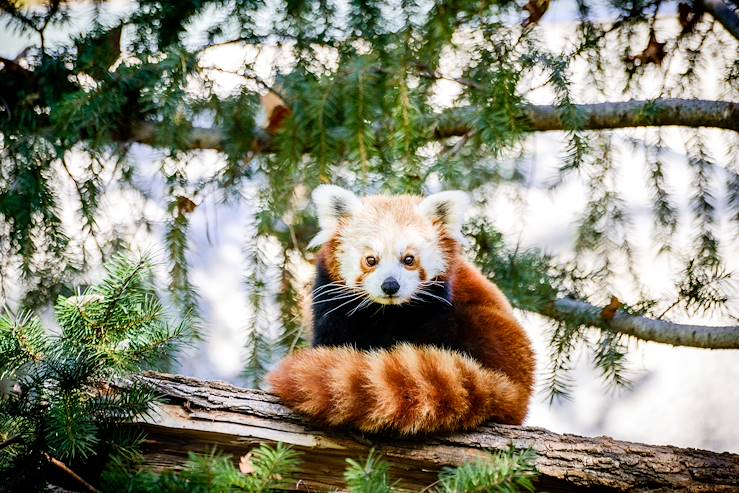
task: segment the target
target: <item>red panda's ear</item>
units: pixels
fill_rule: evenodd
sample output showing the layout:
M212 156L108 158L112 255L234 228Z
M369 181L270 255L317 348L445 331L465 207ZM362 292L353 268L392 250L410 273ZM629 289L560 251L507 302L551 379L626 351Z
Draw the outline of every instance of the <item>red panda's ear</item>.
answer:
M343 217L351 216L357 213L362 207L361 199L349 191L334 185L320 185L314 189L312 196L312 200L316 207L320 231L311 241L308 246L310 248L316 247L328 241L335 232L338 226L339 220Z
M455 239L463 241L462 230L465 214L470 206L470 199L467 193L460 191L446 191L431 195L424 199L419 205L420 211L434 221L441 222Z

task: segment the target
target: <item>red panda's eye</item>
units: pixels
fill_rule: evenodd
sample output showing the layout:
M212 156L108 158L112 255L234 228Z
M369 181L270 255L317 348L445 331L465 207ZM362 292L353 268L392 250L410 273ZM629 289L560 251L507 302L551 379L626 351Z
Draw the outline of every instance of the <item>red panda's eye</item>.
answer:
M415 260L414 256L412 255L408 255L404 257L403 262L405 265L410 266L414 264Z
M377 262L377 261L376 257L372 256L367 256L365 259L366 264L369 266L375 266Z

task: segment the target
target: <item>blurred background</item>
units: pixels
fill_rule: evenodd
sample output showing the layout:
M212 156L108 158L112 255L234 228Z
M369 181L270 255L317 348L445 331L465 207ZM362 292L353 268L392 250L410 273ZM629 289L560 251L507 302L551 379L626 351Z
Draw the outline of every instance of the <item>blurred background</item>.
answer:
M396 192L429 193L456 187L472 192L475 206L470 212L470 253L511 297L538 353L538 392L526 424L571 433L739 453L739 350L684 347L610 333L574 317L541 315L547 296L572 296L602 307L615 298L621 308L651 318L691 324L736 326L739 309L735 275L739 266L739 143L736 130L662 125L659 110L642 109L641 121L654 125L590 131L576 104L676 98L737 102L737 39L700 3L555 1L551 3L342 2L62 2L63 20L44 2L4 3L0 36L2 103L2 300L11 310L34 309L54 325L50 305L56 295L100 279L102 261L117 251L151 252L158 261L158 282L175 318L190 314L201 337L179 356L175 372L251 386L287 351L306 343L294 307L311 275L312 252L304 248L316 228L307 198L317 183L336 183L361 193ZM19 212L10 205L35 202L34 194L20 195L19 176L32 167L54 204L49 215L40 204L31 214L26 241L37 245L30 254L18 245ZM527 105L549 105L561 112L559 131L533 132ZM47 105L21 97L31 74L39 75L36 88L56 85L63 94ZM454 108L474 108L461 119L462 133L428 122ZM46 157L27 136L49 126L59 139ZM192 127L221 130L216 144L192 143ZM44 25L42 52L38 33L21 22L12 9ZM49 224L66 237L64 247L54 250ZM479 250L482 237L494 240L492 257ZM524 267L517 279L505 266L515 261ZM169 21L175 38L164 40Z

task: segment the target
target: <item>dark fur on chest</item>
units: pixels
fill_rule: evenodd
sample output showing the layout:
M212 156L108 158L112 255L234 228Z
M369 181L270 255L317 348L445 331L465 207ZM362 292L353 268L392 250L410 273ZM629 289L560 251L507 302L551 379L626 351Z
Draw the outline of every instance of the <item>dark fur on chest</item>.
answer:
M339 299L328 301L332 294L320 294L330 289L320 290L313 301L314 338L313 346L333 346L350 345L362 350L370 349L389 348L403 342L435 346L460 350L453 306L429 296L421 296L422 301L417 300L401 305L382 305L374 303L356 310L362 299L353 300L333 293ZM326 268L322 262L318 262L315 289L332 282ZM441 285L433 285L428 291L447 300L451 300L451 291L448 282Z

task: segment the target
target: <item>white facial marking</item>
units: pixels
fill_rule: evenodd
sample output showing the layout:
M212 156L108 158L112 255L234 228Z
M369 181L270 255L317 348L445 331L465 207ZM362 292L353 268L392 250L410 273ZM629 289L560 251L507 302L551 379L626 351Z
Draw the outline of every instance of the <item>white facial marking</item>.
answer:
M312 195L312 200L316 207L320 230L318 234L309 243L308 248L313 248L322 244L329 240L335 233L341 219L346 217L350 217L359 212L362 207L361 199L349 191L334 185L320 185L313 190Z
M465 215L470 206L470 200L467 193L459 191L445 191L428 196L423 200L419 206L420 211L427 216L444 224L447 230L456 240L464 242L462 231Z
M432 279L444 273L448 267L441 243L440 226L454 239L463 241L461 230L466 212L469 207L469 199L466 193L458 191L441 192L422 199L407 196L387 197L378 196L361 199L349 191L333 185L321 185L314 190L312 197L317 210L320 231L310 243L309 247L319 246L337 234L338 248L334 253L339 267L341 277L347 285L364 291L373 302L385 304L400 304L408 302L422 287L421 283ZM392 277L398 284L398 291L391 296L382 289L382 283ZM414 257L412 265L404 264L403 259L410 251ZM367 255L375 258L370 266L366 260Z
M422 281L431 279L443 273L447 267L446 262L439 240L439 232L431 219L423 215L415 208L407 211L415 217L398 217L396 212L384 214L382 209L369 208L361 211L352 218L340 233L340 245L337 255L342 277L348 285L362 289L375 303L390 304L400 304L408 302L418 290ZM390 296L382 290L382 284L389 278L393 278L399 285L398 291ZM370 270L364 261L368 254L376 258L376 264ZM408 266L403 263L404 257L410 253L414 256L414 265ZM421 271L425 277L421 280Z

